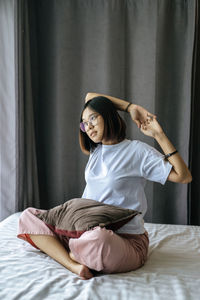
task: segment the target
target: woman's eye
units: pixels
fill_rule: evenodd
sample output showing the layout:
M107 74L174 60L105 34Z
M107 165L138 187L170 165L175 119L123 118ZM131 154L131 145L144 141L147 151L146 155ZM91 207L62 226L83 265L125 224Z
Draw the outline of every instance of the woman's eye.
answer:
M87 127L88 126L88 122L83 122L84 127Z
M96 118L96 116L92 116L90 119L90 121L94 121Z

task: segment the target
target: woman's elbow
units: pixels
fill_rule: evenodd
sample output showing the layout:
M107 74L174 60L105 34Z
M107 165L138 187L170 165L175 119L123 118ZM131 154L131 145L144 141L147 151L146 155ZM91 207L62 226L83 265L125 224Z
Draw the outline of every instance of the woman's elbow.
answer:
M172 169L169 175L168 180L176 183L182 183L186 184L191 182L192 180L192 176L189 170L187 170L184 172L177 173L176 171Z
M189 174L188 175L181 179L180 183L187 184L191 182L192 180L192 176L193 175Z
M88 92L86 95L85 100L85 102L87 102L93 98L95 97L95 93Z

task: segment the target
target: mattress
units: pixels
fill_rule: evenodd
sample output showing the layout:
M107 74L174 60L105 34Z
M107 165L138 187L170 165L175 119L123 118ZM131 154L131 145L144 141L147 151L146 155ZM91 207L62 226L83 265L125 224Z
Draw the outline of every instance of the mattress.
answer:
M82 280L45 254L34 248L29 244L24 241L17 238L17 225L20 213L15 213L0 223L0 299L17 300L28 300L32 299L37 300L43 299L54 300L74 299L81 300L124 300L135 299L152 300L177 299L179 300L200 299L200 226L174 225L145 223L145 227L149 233L150 243L148 260L144 266L138 270L126 273L106 275L101 275L88 280Z

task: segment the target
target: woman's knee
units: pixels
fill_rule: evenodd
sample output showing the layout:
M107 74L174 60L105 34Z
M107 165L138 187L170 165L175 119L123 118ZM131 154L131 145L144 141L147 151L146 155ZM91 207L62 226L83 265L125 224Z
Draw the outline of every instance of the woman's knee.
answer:
M80 238L76 239L70 239L69 243L69 247L76 259L79 263L87 265L88 267L97 271L102 271L108 273L113 273L118 269L127 246L123 239L116 234L112 231L104 228L97 227L92 230L85 232Z
M90 232L91 236L92 238L92 236L96 236L97 239L100 244L105 244L109 243L115 234L114 233L112 230L107 230L106 228L96 227L95 229Z
M142 266L145 263L141 259L142 253L138 253L135 248L130 244L128 240L121 237L110 230L106 230L105 228L101 228L97 227L91 235L97 236L97 240L96 247L98 248L94 254L98 262L101 262L101 270L105 273L114 273L125 272L129 271L134 270Z
M69 243L69 247L76 259L79 263L87 265L88 267L97 271L100 271L104 269L104 256L108 256L108 251L110 255L111 250L109 246L108 246L111 241L114 234L111 230L107 230L104 228L97 227L92 230L85 232L80 238L76 239L70 239Z

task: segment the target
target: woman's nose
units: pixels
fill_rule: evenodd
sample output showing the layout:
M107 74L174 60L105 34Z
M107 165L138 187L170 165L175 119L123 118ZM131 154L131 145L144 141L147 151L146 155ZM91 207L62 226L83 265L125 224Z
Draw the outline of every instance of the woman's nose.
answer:
M88 125L88 129L93 128L94 127L92 123L89 122Z

